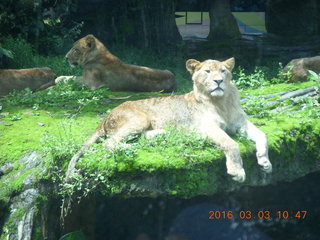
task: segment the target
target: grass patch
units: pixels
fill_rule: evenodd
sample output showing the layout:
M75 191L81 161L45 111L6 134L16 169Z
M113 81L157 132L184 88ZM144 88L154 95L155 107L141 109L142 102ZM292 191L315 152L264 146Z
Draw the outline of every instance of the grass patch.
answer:
M263 31L261 32L266 32L265 23L264 17L258 15L260 14L256 12L233 12L232 14L242 22L247 25L258 30Z
M188 16L188 20L187 18L188 23L194 23L192 22L200 23L201 17L201 12L189 12L189 10L187 14ZM186 12L176 12L175 14L183 17L180 17L176 18L176 23L177 25L181 25L186 23ZM209 19L209 12L203 12L203 20L205 20Z

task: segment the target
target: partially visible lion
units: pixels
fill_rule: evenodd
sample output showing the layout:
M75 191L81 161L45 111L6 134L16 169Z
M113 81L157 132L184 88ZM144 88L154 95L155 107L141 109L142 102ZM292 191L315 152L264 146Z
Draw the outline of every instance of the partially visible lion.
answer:
M156 92L158 91L171 92L176 89L176 81L174 76L170 71L166 70L153 69L147 67L125 64L118 58L110 53L106 47L97 39L92 35L88 35L75 42L72 48L66 55L67 60L71 66L79 65L83 67L83 77L74 79L88 86L93 90L103 87L106 87L113 91L135 91ZM66 79L70 79L71 77L62 76L57 78L56 82Z
M227 172L232 176L234 180L241 182L245 181L245 174L238 144L227 134L235 134L239 129L247 134L248 138L256 143L257 155L258 164L268 173L272 171L272 166L268 157L268 147L266 135L251 123L247 119L245 114L240 105L240 100L238 90L231 81L232 76L231 72L234 67L234 57L223 62L212 60L208 60L201 62L191 59L186 62L186 68L192 74L193 86L193 91L183 95L170 96L134 101L129 101L122 104L115 108L111 112L103 121L89 140L87 140L77 154L71 159L66 176L67 181L74 170L76 162L82 155L85 150L93 143L103 136L109 137L104 143L105 148L115 148L125 138L131 134L135 133L145 133L147 137L163 133L166 126L178 127L183 126L188 128L192 131L198 132L218 146L223 150L226 156L226 160Z
M56 76L50 68L33 68L29 69L25 69L15 70L17 69L0 70L0 96L3 96L14 90L22 90L26 88L29 88L34 91L42 90L51 86L55 84L55 80Z

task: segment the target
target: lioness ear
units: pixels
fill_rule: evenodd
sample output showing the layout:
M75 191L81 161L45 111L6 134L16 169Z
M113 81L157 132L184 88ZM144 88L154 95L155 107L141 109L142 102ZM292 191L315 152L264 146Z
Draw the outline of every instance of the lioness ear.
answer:
M231 71L232 71L235 65L235 60L232 56L232 58L228 59L227 60L223 62L230 72Z
M86 45L89 49L93 49L95 46L95 37L92 35L87 35L86 38Z
M187 60L186 65L186 69L190 72L188 73L193 74L195 70L195 69L199 64L200 62L194 59L191 59Z

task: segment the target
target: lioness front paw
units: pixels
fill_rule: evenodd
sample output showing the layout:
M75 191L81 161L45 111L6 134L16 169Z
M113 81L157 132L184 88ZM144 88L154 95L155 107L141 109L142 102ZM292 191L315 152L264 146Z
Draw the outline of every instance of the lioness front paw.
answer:
M262 157L258 157L258 163L261 167L263 171L267 173L271 173L272 171L272 165L268 158L269 157L264 156Z
M55 79L55 84L58 84L60 82L65 82L69 81L69 80L74 78L74 76L60 76Z
M230 176L231 175L233 180L241 183L245 181L246 177L246 176L245 172L243 168L239 169L228 170L227 172Z

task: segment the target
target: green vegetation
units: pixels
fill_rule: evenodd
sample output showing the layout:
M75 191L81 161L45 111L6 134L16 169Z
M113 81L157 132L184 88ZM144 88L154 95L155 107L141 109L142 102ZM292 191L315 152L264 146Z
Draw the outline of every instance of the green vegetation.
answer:
M13 57L9 59L9 67L19 69L23 68L46 67L50 67L56 75L81 75L81 68L70 68L64 59L64 56L41 56L34 53L35 52L32 45L25 40L20 38L7 37L2 40L2 46L7 49L11 52Z
M0 164L13 163L12 171L0 178L0 201L7 202L12 194L20 191L23 186L23 180L33 174L38 180L45 179L58 184L60 194L71 197L75 194L83 197L95 191L107 195L122 193L141 192L138 194L155 194L160 191L150 182L148 186L140 182L141 176L157 180L157 185L161 185L161 190L166 194L186 196L192 196L204 190L211 192L221 189L226 183L221 181L226 178L224 154L207 140L202 139L196 134L187 132L183 129L168 129L167 134L158 136L148 141L144 137L130 136L126 141L131 146L124 145L113 151L103 149L102 144L98 143L93 145L77 163L77 172L72 183L64 183L64 175L68 162L107 114L115 107L125 101L164 95L160 93L111 92L106 89L90 90L74 82L68 83L62 83L43 91L34 93L27 89L19 92L13 92L8 96L0 98ZM276 101L279 97L263 100L260 95L293 90L319 85L316 74L311 74L309 82L289 84L279 75L268 72L266 67L256 67L250 72L240 67L234 71L234 81L241 90L241 96L248 98L242 105L253 122L263 130L268 136L271 154L276 159L282 148L290 146L297 148L294 144L297 140L305 143L307 136L311 141L309 148L314 150L320 131L319 121L320 115L319 96L298 98L294 101L288 100L269 107L266 101ZM135 49L127 50L121 45L109 49L126 62L136 64L171 70L176 74L179 85L179 94L190 91L192 84L190 77L184 68L185 60L183 53L171 58L157 55ZM34 64L40 59L39 63L47 64L60 74L80 74L80 69L70 70L66 63L62 62L63 57L43 57L35 56L27 44L17 38L17 48L22 49L19 63L15 56L12 63L20 67L28 64L27 58ZM239 134L235 139L239 144L249 180L251 171L256 168L253 144ZM23 171L25 166L16 160L27 153L35 150L44 153L45 157L39 167L31 170ZM279 113L273 113L272 109L288 105L293 106ZM154 189L152 193L147 193L145 189ZM293 153L288 152L288 162ZM315 149L313 154L318 154ZM47 169L44 173L41 169Z
M70 46L75 39L77 39L80 34L83 23L68 20L68 22L64 22L62 9L75 10L75 5L71 6L71 2L67 0L62 0L58 2L51 2L49 1L41 2L25 0L16 0L13 5L11 0L2 0L0 4L0 17L1 33L2 37L11 35L15 38L23 38L34 44L34 49L37 53L48 54L63 54ZM12 48L6 48L10 50Z
M235 70L233 74L234 82L239 89L256 88L263 86L270 85L272 84L271 80L267 79L264 72L261 68L256 67L253 72L254 73L249 74L245 73L245 70L240 66Z

